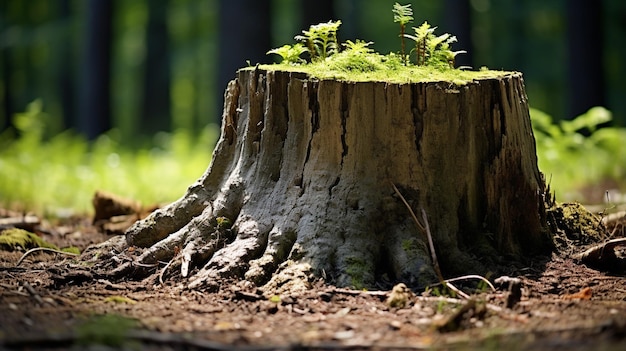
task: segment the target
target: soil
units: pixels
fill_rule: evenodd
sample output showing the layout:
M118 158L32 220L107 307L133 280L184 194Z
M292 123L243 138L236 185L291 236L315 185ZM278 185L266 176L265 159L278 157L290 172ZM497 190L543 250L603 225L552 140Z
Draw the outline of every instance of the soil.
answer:
M365 291L341 289L317 281L307 293L291 296L264 296L254 287L241 282L224 282L217 292L185 290L180 278L164 277L160 283L158 273L142 281L112 281L92 273L89 266L71 256L48 252L30 254L17 265L24 252L2 250L0 254L0 350L126 349L131 350L336 350L486 349L533 350L537 349L610 350L626 350L626 281L624 275L596 270L577 263L568 256L555 254L537 260L530 266L509 272L508 276L520 279L521 295L517 297L507 282L493 291L483 285L454 283L469 295L469 299L449 296L441 286L411 293L398 287L393 290ZM59 247L76 246L82 250L112 237L99 226L93 226L90 218L73 218L52 223L44 221L28 224L30 230ZM626 218L615 225L623 232ZM11 213L0 210L0 217L6 217Z

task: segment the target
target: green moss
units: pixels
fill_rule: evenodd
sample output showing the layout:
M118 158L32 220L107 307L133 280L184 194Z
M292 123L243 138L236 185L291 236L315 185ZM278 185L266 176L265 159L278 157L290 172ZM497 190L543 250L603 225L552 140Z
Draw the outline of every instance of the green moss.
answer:
M548 220L553 233L556 246L561 249L567 249L571 244L584 245L599 242L605 237L606 231L599 217L590 212L579 203L575 202L571 203L557 203L547 210Z
M269 299L270 302L277 304L281 303L281 297L278 295L272 295Z
M229 218L225 217L217 217L216 220L218 229L230 229L232 226L232 222Z
M488 79L500 78L516 72L487 70L471 71L456 69L444 69L426 66L406 66L390 64L381 59L365 57L356 62L350 61L346 63L328 64L324 62L317 62L305 65L273 64L258 66L262 70L274 71L301 72L312 78L322 80L334 80L352 82L383 82L399 84L437 82L447 82L457 86L462 86L474 81ZM353 70L349 68L349 67L367 66L372 70ZM251 70L255 67L248 67L243 70Z
M49 248L58 250L58 247L45 241L35 234L21 229L7 229L0 232L0 249L12 251L21 249L26 250L39 247Z
M440 35L434 35L435 28L425 21L420 27L413 27L415 35L401 34L402 49L399 54L392 52L386 55L381 54L368 47L374 42L360 40L350 41L341 44L337 43L337 34L341 21L330 22L312 26L294 38L300 43L284 46L269 51L268 54L278 54L282 59L280 63L271 65L256 65L262 70L300 72L317 79L357 82L370 82L374 81L400 84L430 82L448 82L454 85L462 86L475 80L501 77L512 72L492 71L482 68L478 71L468 71L454 68L455 55L465 53L464 51L452 51L451 44L456 42L456 37L447 33ZM393 11L395 21L401 23L401 33L404 33L405 27L413 18L410 5L395 5ZM416 63L411 63L405 49L404 38L413 40ZM306 60L299 56L305 53L309 56Z
M364 281L367 274L368 274L366 262L363 259L354 257L348 257L346 260L347 267L346 268L346 274L349 276L351 284L355 289L361 289L365 287L365 283Z

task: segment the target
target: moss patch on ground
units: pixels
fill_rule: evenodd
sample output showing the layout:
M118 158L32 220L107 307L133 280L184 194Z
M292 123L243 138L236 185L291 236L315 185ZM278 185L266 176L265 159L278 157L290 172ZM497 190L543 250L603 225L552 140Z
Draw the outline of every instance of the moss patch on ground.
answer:
M0 232L0 249L9 251L22 250L26 250L39 247L48 248L58 250L56 246L47 242L35 234L22 229L7 229Z
M584 206L576 202L571 203L556 203L547 210L548 219L551 231L554 235L554 240L556 247L560 250L567 250L573 245L577 246L597 243L603 240L606 236L606 231L601 221L600 217L588 211Z

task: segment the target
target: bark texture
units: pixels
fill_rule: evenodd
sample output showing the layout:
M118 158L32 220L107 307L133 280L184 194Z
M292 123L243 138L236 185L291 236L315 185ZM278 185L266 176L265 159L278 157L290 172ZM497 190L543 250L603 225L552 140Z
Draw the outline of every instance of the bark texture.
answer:
M179 200L138 222L126 232L127 245L145 248L138 261L145 264L171 260L171 267L191 278L191 288L209 285L225 277L242 278L273 289L292 282L305 283L312 276L320 276L340 286L371 287L379 276L414 285L436 282L424 233L418 230L406 207L392 188L394 184L418 215L423 208L444 274L481 271L499 259L529 254L546 249L550 242L545 226L544 183L539 171L522 76L515 73L458 86L447 83L390 84L382 82L357 83L311 79L300 73L248 69L239 71L237 79L230 82L226 91L221 135L208 170ZM116 272L127 272L138 265L124 264Z

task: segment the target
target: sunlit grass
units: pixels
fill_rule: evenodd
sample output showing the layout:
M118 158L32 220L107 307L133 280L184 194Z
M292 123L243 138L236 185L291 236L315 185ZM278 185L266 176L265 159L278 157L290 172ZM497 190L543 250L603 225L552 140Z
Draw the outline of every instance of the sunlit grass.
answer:
M15 124L22 134L19 138L6 132L0 136L0 206L21 210L26 210L52 216L64 216L72 214L84 214L92 212L91 201L96 190L103 190L141 201L145 205L170 202L183 195L187 187L200 177L210 163L212 150L218 136L218 127L214 125L206 127L196 138L183 129L170 134L163 133L154 137L150 148L134 150L121 143L118 132L111 131L91 143L73 132L64 132L44 141L42 136L44 127L40 107L30 106L27 112L16 116Z

